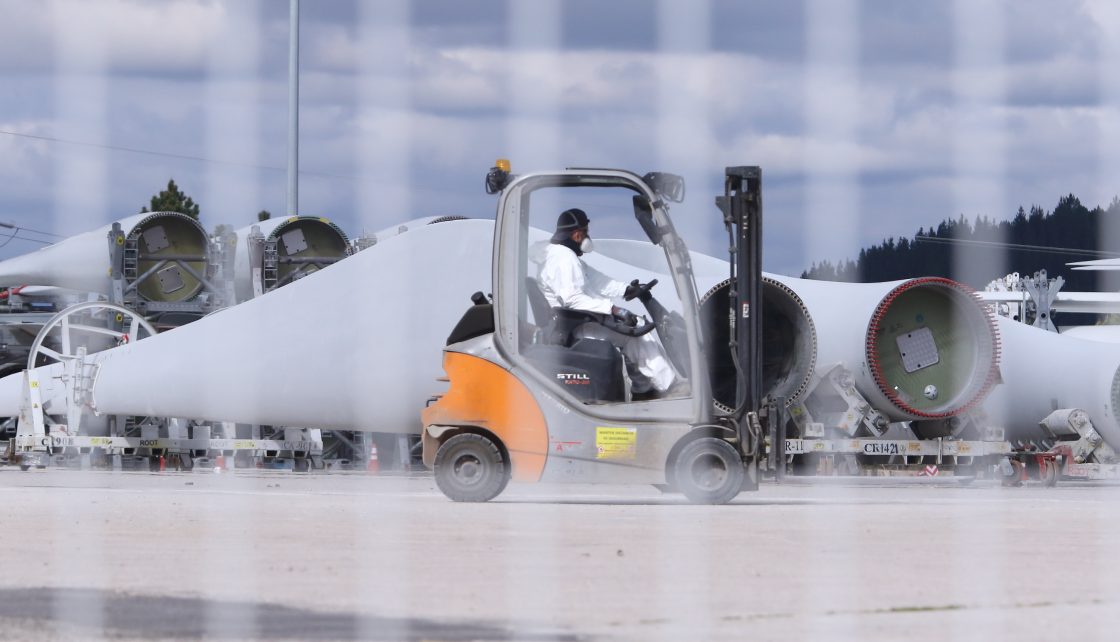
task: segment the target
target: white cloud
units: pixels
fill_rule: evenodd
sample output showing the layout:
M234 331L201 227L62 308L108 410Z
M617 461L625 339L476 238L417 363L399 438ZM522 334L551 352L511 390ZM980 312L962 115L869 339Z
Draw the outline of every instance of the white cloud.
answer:
M50 159L48 142L31 138L0 134L0 175L5 185L22 192L25 198L30 195L41 197L49 196ZM43 120L18 120L16 121L0 121L0 130L8 132L19 132L34 136L50 136L50 123ZM7 214L0 213L0 220L7 220Z
M109 66L115 71L166 73L198 72L204 67L207 52L213 47L227 15L226 6L216 0L170 0L152 1L130 0L51 0L47 2L28 2L24 0L0 0L0 15L5 16L0 29L0 67L23 72L50 69L60 52L66 66L58 72L104 72Z
M1081 10L1096 26L1105 37L1112 39L1120 38L1120 5L1111 0L1084 0Z
M438 213L491 213L493 207L476 186L492 159L508 152L512 133L558 128L556 158L514 158L515 166L531 170L536 163L594 164L690 172L718 184L723 165L760 163L775 181L770 202L786 209L773 225L792 239L803 214L805 181L842 170L856 177L866 224L858 240L907 234L953 214L953 181L1002 180L1010 201L1052 206L1060 194L1075 190L1090 202L1109 190L1106 177L1098 182L1098 138L1118 116L1101 106L1095 36L1120 32L1120 11L1113 2L1063 3L1029 2L1007 16L1008 58L964 69L953 68L953 20L925 24L902 4L886 20L860 15L861 48L847 74L824 69L825 83L795 56L759 57L745 41L740 49L699 54L628 49L582 48L548 51L507 49L502 39L457 38L454 43L402 32L403 22L365 26L326 15L327 5L306 2L303 40L302 168L342 176L305 179L304 206L344 221ZM91 72L107 76L108 144L205 156L206 113L219 118L226 107L254 125L259 141L229 160L284 165L286 16L265 18L232 0L59 0L49 3L0 0L0 74L41 78L28 97L0 96L0 119L14 129L57 133L68 125L49 109L55 74ZM0 181L51 210L50 182L35 168L55 166L49 155L80 153L71 147L0 139ZM204 175L205 163L113 152L108 193L114 204L152 193L152 180ZM359 202L360 186L384 178L362 172L407 161L411 211L364 213L378 205ZM1005 156L1003 177L954 164L954 138L964 132L972 147ZM283 173L247 172L265 208L283 202ZM958 87L1004 87L976 104L957 104ZM809 129L805 114L844 115L845 127ZM801 42L803 25L795 20L779 24L788 42ZM252 40L242 40L232 23L261 20ZM810 262L798 246L782 253L791 265ZM708 185L692 185L692 200L708 204ZM453 28L491 34L494 26L480 22ZM859 247L836 248L839 256L854 256ZM659 119L658 109L667 105L671 116Z

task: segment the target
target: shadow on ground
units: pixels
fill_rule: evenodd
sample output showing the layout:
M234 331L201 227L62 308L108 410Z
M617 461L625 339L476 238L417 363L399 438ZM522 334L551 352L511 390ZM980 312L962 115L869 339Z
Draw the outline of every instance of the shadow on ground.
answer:
M481 641L520 640L565 642L587 639L581 636L510 628L483 623L400 617L383 617L318 611L267 603L214 601L205 599L131 594L97 589L32 588L28 589L0 589L0 638L6 621L31 625L46 638L68 637L74 633L99 631L106 638L133 637L144 639L224 639L377 641L382 640Z

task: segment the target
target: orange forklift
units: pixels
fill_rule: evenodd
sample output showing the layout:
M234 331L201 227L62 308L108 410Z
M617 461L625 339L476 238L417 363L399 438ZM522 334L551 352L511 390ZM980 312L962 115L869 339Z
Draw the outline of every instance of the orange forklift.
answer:
M744 490L757 490L760 453L768 423L783 422L784 403L761 407L761 172L759 167L728 167L723 196L716 199L730 240L732 290L727 318L731 328L729 345L706 345L689 253L669 216L670 205L683 202L686 187L681 176L654 172L641 176L624 170L579 168L513 177L507 161L499 161L486 177L487 192L499 195L494 235L492 296L480 292L447 339L442 362L450 385L422 411L423 462L433 469L439 489L453 501L485 502L499 495L511 481L651 484L668 491L679 491L694 503L728 503ZM664 249L665 265L657 273L672 275L654 294L655 278L635 289L645 314L603 315L549 306L539 286L534 263L548 234L542 228L572 203L587 208L597 228L615 236L630 233ZM589 323L633 338L655 333L682 384L670 395L654 399L632 392L631 367L614 342L602 339L603 332L580 332ZM737 403L730 412L716 408L706 366L714 351L729 351L737 373ZM603 271L633 267L598 258ZM596 254L583 257L590 264Z

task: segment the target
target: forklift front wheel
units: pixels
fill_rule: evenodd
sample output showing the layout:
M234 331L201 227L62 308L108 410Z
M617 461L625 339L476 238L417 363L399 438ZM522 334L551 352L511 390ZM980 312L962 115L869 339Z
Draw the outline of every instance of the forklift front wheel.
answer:
M439 446L434 463L434 473L437 486L451 500L459 502L486 502L500 494L510 480L510 470L497 445L488 437L474 433L462 433L452 437Z
M725 440L713 437L702 437L694 440L682 448L674 465L674 479L679 490L692 502L703 504L725 504L738 495L743 486L745 471L740 455L732 445Z

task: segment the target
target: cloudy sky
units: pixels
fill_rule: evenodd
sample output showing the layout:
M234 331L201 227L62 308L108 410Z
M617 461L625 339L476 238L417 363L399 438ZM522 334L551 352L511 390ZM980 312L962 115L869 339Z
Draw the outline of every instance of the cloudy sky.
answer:
M1010 218L1020 205L1051 208L1062 194L1074 192L1088 204L1108 204L1120 189L1120 13L1114 2L1017 0L1013 2L642 0L303 0L300 213L328 216L354 235L426 215L493 216L494 201L481 190L482 177L495 158L510 157L519 171L565 166L600 166L681 172L689 180L689 200L674 212L693 247L721 253L719 219L712 203L726 165L761 164L765 174L767 268L796 274L814 260L853 257L862 246L961 214ZM0 0L0 219L26 228L0 249L0 258L33 250L46 235L79 233L136 211L172 177L201 204L204 223L246 226L260 209L285 212L288 0Z

